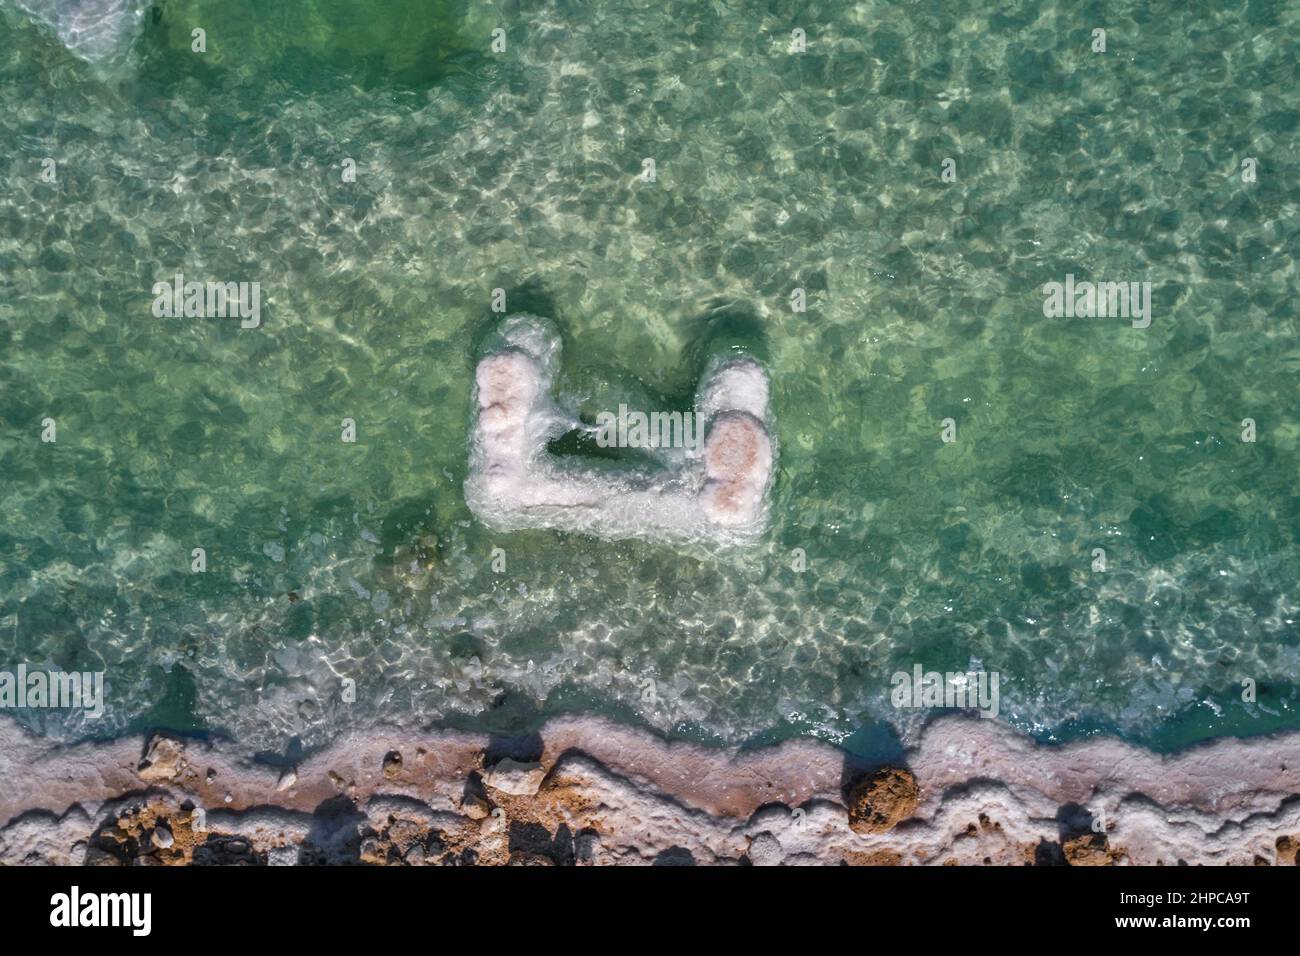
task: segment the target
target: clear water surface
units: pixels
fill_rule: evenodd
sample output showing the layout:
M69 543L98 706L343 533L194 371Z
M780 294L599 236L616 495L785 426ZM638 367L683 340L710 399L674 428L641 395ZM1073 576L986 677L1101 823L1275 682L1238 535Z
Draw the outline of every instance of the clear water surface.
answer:
M454 0L165 0L143 11L129 52L88 64L13 0L0 3L0 662L107 671L109 713L95 724L57 712L24 711L19 719L61 738L116 734L154 725L229 734L272 752L319 745L343 728L379 721L525 730L547 713L597 711L701 740L738 743L809 733L867 752L915 722L889 705L890 675L900 669L964 670L973 660L1001 675L1001 717L1049 741L1106 731L1165 750L1210 736L1299 727L1300 348L1296 266L1300 201L1300 5L1264 0L1228 5L1203 2L458 2ZM512 309L552 316L566 336L565 398L592 411L608 401L670 402L692 391L700 344L721 327L750 334L769 362L781 452L770 535L753 552L719 555L546 532L493 536L463 503L471 374L498 287ZM261 282L262 323L153 317L151 287L180 271L190 278ZM1154 321L1044 319L1042 285L1065 277L1152 282ZM206 548L208 572L190 573L192 548ZM1258 159L1258 182L1241 181L1244 157ZM340 441L342 418L357 421L358 442ZM39 441L44 418L57 421L57 443ZM807 312L791 311L792 288L807 290ZM790 53L793 29L806 30L807 51ZM956 421L957 443L939 440L944 418ZM1095 27L1107 29L1106 53L1090 49Z

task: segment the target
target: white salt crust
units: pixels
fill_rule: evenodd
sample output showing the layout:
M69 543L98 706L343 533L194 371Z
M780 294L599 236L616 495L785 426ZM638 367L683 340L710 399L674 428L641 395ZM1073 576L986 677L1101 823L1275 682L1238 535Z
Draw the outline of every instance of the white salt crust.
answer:
M994 721L951 716L931 722L903 760L917 787L909 818L883 833L852 830L842 788L856 771L836 747L807 738L749 752L668 742L646 731L587 716L553 719L539 729L540 753L534 763L486 766L487 734L381 728L349 734L288 770L273 769L233 742L129 738L59 747L0 717L0 864L105 862L92 836L103 823L151 805L171 814L166 824L180 845L194 806L206 813L207 838L240 836L269 863L366 860L400 862L436 863L424 849L411 853L410 836L437 831L437 856L470 852L477 863L517 862L507 837L518 824L569 835L580 864L640 864L671 856L705 864L815 864L862 863L1019 865L1051 858L1055 847L1074 863L1294 865L1300 833L1300 733L1214 741L1165 757L1108 737L1049 747ZM1089 852L1072 852L1061 821L1084 812L1102 824ZM361 811L321 817L323 806L341 806L340 797ZM157 862L167 851L146 850L141 862Z
M770 433L768 379L754 360L738 356L714 364L699 383L695 410L705 424L703 450L661 455L655 469L613 469L558 460L546 451L547 441L584 424L563 414L550 395L560 355L559 338L544 319L519 314L503 322L498 347L480 361L475 377L469 471L464 490L470 509L488 526L501 531L548 528L606 537L742 545L754 542L765 529L775 451Z

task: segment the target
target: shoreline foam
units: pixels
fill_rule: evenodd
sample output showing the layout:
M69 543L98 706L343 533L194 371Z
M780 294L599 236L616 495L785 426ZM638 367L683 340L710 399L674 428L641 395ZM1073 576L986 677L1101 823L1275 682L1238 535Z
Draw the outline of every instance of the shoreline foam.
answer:
M288 770L259 763L236 743L156 735L64 746L36 737L11 720L0 720L0 863L260 863L735 864L1294 864L1300 842L1300 733L1215 741L1164 757L1110 737L1046 746L996 722L949 716L930 723L900 767L866 768L832 745L805 737L751 752L667 741L647 731L588 716L552 719L525 745L466 731L377 730L348 734Z

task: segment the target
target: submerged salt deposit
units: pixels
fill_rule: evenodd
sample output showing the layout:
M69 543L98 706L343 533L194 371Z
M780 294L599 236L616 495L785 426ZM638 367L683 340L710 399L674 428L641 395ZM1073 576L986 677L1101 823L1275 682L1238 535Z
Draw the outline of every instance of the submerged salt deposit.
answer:
M696 397L697 415L706 423L703 449L655 449L655 460L638 467L603 468L590 461L565 461L547 452L547 442L585 424L561 410L551 394L561 346L554 329L544 319L521 314L507 319L499 333L499 345L479 362L476 374L469 477L465 481L466 500L475 514L493 529L553 528L612 538L630 537L737 545L755 541L765 527L775 449L768 429L769 385L761 366L746 356L716 361L702 378Z

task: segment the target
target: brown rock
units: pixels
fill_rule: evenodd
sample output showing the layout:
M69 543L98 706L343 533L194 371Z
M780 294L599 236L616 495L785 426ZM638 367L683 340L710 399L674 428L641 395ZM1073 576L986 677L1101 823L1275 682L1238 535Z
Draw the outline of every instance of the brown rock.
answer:
M1277 861L1279 865L1300 865L1300 837L1283 836L1278 838L1275 845L1277 853Z
M877 867L902 865L902 855L898 852L887 848L864 853L848 853L843 856L843 863L852 866L866 866ZM956 865L956 860L945 861L945 865Z
M1113 864L1120 854L1110 848L1106 835L1101 833L1086 833L1064 841L1062 845L1063 854L1069 866L1105 866Z
M402 757L399 751L390 751L385 756L383 760L382 768L384 776L389 779L395 778L401 773L402 767Z
M486 818L491 812L491 808L486 800L476 794L470 794L465 797L461 805L462 812L470 819L477 821Z
M388 856L388 846L375 837L369 837L364 840L360 846L359 857L361 863L374 866L382 866L387 864Z
M169 800L154 799L143 804L124 808L113 821L102 826L91 836L86 859L87 864L104 865L188 865L192 860L195 852L209 835L194 829L193 811L179 809Z
M849 822L852 829L859 833L882 833L891 830L900 822L911 816L917 804L919 791L912 774L905 769L886 767L864 777L852 786L848 795Z
M171 780L184 768L184 743L178 739L157 734L150 741L145 754L138 767L138 775L144 781L150 783L159 783Z
M546 773L539 762L521 762L505 757L487 772L484 782L487 787L514 796L532 796L537 794Z
M513 866L555 866L555 862L548 857L542 854L530 852L516 852L509 857L508 865Z

